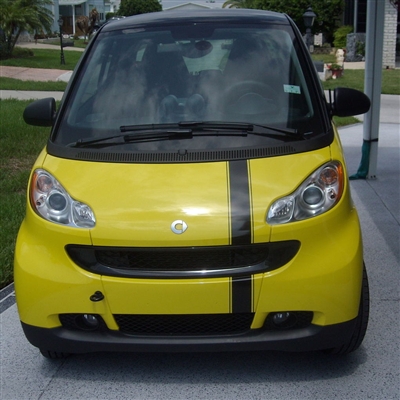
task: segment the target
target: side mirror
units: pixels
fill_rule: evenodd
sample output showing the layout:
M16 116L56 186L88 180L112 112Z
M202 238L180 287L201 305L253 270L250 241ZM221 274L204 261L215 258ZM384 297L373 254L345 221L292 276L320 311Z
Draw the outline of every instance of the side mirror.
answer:
M329 94L330 106L332 116L346 117L356 115L363 114L369 111L370 107L370 100L367 95L359 91L354 89L338 87L333 92L333 102L331 96L331 90Z
M56 103L54 98L46 98L37 100L29 104L25 109L23 114L23 118L26 123L31 125L38 126L52 126L55 120L56 114Z

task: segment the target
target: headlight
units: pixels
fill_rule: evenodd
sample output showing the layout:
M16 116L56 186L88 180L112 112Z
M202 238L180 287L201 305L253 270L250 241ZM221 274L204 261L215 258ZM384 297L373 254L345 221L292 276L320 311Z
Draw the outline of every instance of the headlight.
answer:
M267 222L272 225L281 224L307 219L321 214L332 208L340 199L342 195L344 185L343 168L339 162L334 161L326 164L319 168L306 179L293 194L286 196L275 201L268 210L267 217Z
M62 224L69 226L83 228L91 228L95 226L95 217L93 212L89 206L73 199L56 179L50 174L43 170L39 169L34 171L31 182L30 191L30 201L33 208L40 216L49 221Z

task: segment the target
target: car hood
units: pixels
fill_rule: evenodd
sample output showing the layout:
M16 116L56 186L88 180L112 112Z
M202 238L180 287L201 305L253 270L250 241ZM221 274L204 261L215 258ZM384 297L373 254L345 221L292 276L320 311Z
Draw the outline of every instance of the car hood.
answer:
M74 199L88 204L94 212L97 226L90 230L92 244L100 246L137 246L141 247L208 246L265 242L270 241L271 229L265 221L268 208L277 198L291 193L311 172L330 159L329 147L315 151L287 156L223 162L176 164L133 164L89 162L58 158L47 155L42 166L56 178Z

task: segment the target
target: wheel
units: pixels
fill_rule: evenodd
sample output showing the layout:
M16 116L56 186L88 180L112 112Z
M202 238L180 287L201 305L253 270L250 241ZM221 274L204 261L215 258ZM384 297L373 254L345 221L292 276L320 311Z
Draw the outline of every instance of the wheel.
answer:
M369 307L370 309L369 300L369 287L367 274L366 269L364 264L363 270L363 274L362 289L359 310L354 331L349 341L340 347L332 349L326 350L325 353L330 354L338 354L342 355L351 353L359 348L364 338L367 328L369 316Z
M59 352L42 349L39 349L41 354L46 358L51 359L61 359L66 358L71 354L67 353Z

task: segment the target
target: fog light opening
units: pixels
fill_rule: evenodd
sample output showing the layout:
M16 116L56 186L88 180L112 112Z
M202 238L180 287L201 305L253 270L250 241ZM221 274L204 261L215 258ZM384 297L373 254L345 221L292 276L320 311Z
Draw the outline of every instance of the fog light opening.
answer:
M82 314L76 318L76 324L80 329L85 330L95 330L99 327L100 323L98 318L94 315L90 314Z
M282 329L287 329L292 327L296 325L297 321L297 317L294 313L286 312L278 312L273 314L272 321L275 327Z

